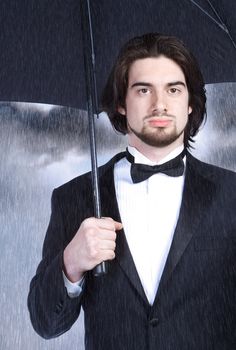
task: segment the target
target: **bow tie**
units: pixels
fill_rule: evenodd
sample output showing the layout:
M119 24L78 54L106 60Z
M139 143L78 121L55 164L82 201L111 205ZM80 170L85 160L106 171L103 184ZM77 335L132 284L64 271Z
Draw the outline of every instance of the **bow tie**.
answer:
M153 175L157 173L163 173L169 176L173 177L177 177L183 175L184 171L184 165L183 158L186 153L184 149L178 156L171 160L159 165L149 166L151 165L142 164L138 163L134 163L134 158L129 152L127 147L126 152L126 156L127 160L131 163L131 176L133 183L138 183L143 181L147 179Z

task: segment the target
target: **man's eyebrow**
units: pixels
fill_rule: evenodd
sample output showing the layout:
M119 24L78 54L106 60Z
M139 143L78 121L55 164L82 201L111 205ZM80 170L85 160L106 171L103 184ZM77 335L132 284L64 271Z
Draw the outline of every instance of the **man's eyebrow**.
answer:
M182 81L173 81L175 82L171 82L167 83L168 88L169 87L178 85L182 85L182 86L186 87L186 84Z
M132 88L136 86L145 86L149 87L154 86L150 83L144 82L141 81L139 82L134 83L129 87Z

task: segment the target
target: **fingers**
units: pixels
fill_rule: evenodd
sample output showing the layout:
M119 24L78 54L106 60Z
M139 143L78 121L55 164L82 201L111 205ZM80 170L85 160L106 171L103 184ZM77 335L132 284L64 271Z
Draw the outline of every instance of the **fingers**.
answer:
M94 233L94 237L96 237L98 241L102 240L102 241L104 240L115 241L117 237L117 233L115 231L107 230L102 230L100 229L99 231Z
M112 240L106 240L102 239L104 240L100 240L98 247L99 249L104 250L112 250L114 251L116 246L115 239L114 241Z
M122 223L116 221L109 217L103 217L100 219L98 219L102 221L102 223L101 224L106 226L107 224L108 229L112 229L116 231L119 230L121 230L123 227Z
M104 250L102 255L100 259L99 260L98 264L95 265L95 266L99 264L104 261L111 260L113 260L115 257L115 252L112 250L106 250L106 251Z
M87 220L86 218L82 224L84 229L93 229L100 230L117 231L121 230L123 226L122 223L116 221L111 218L100 218L102 219L94 218L88 218Z
M107 229L108 230L112 230L114 231L122 229L122 227L123 227L121 223L116 221L109 217L104 217L100 219L94 219L96 223L97 223L99 228Z
M78 281L80 276L86 271L90 270L103 261L115 259L115 254L117 231L122 229L122 224L110 218L102 218L100 219L92 217L84 220L76 234L72 240L65 249L64 254L64 264L66 273L70 280Z

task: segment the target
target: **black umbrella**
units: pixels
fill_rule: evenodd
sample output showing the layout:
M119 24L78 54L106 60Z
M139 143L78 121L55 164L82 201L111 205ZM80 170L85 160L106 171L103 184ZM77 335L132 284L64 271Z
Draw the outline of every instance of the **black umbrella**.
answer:
M120 0L116 2L112 0L20 0L1 0L0 7L0 100L5 101L16 101L39 102L69 106L84 109L88 108L90 124L90 131L95 209L95 216L100 217L99 191L98 189L96 155L93 114L97 111L96 104L96 94L99 97L115 57L121 45L131 37L148 32L159 32L180 37L196 56L200 64L206 82L210 83L236 81L236 17L236 0L223 1L219 0L149 0L145 2L138 0Z
M81 4L87 4L87 0L0 0L0 100L6 100L48 103L86 109L87 102L85 83L81 22ZM236 69L235 65L236 53L236 0L223 0L148 0L144 1L136 0L90 0L91 15L96 63L97 92L101 92L108 74L120 47L126 41L133 36L154 31L177 36L183 39L199 61L206 83L228 82L236 80Z

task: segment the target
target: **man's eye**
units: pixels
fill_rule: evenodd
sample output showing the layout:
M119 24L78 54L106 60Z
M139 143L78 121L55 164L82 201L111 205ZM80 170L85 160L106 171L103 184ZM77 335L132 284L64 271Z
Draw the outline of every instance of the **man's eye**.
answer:
M180 92L180 90L176 88L170 88L169 91L171 94L175 94Z
M150 90L146 88L141 88L143 89L139 89L138 92L142 94L146 94L150 92Z

